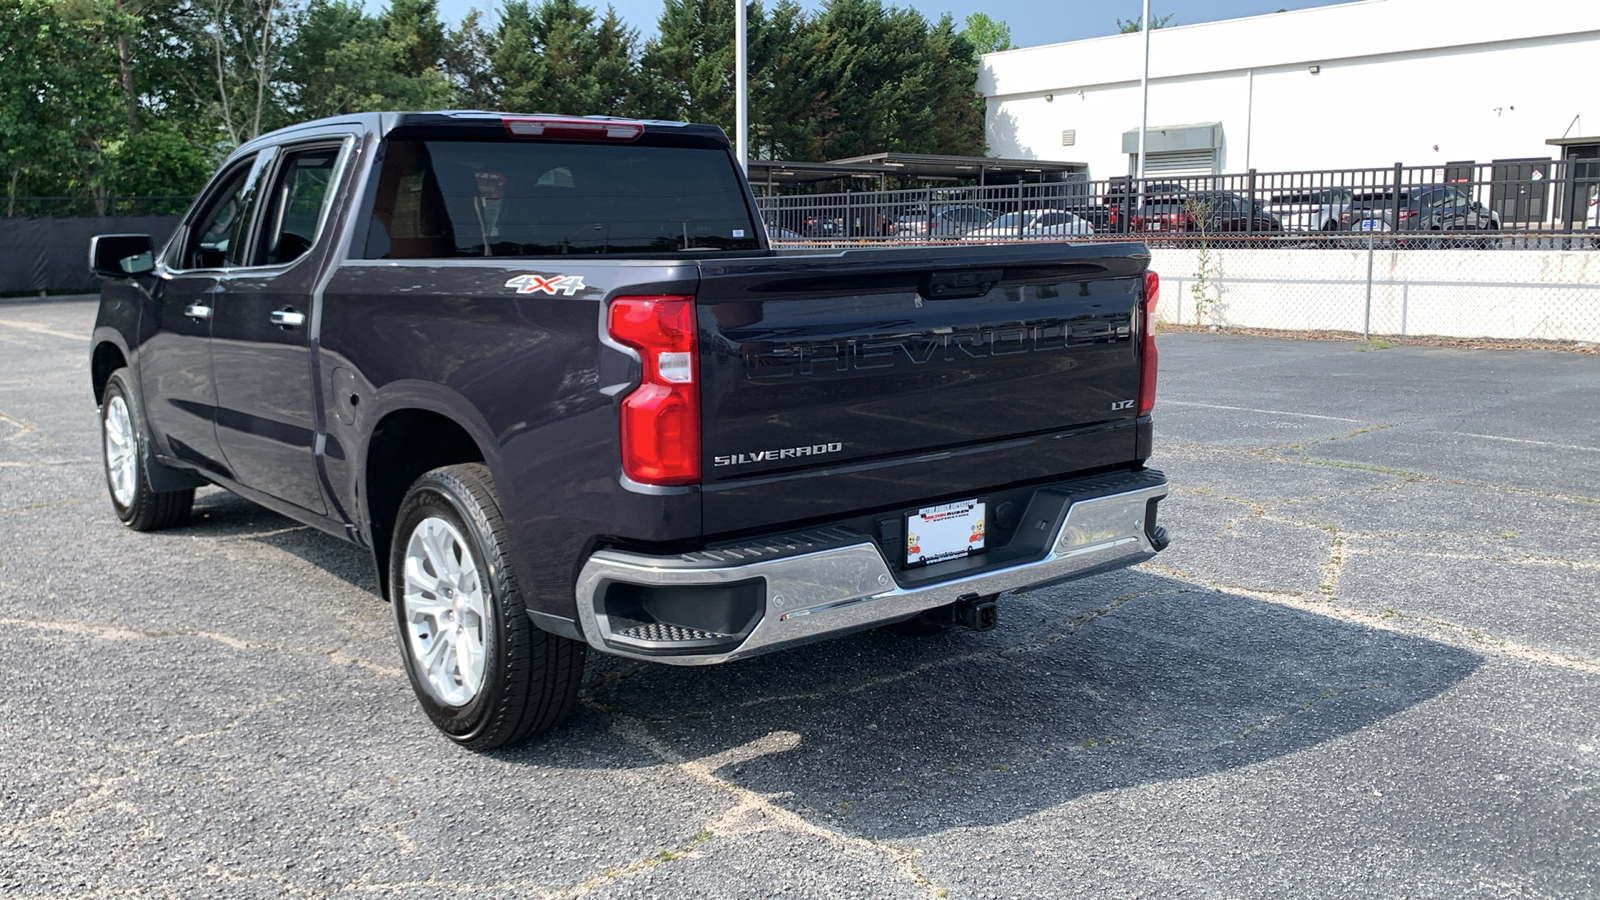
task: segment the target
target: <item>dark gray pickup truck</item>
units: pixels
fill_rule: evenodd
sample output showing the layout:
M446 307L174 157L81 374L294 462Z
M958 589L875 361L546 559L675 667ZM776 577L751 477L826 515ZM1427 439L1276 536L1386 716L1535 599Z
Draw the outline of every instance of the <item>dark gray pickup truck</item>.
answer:
M89 250L104 291L92 343L92 387L101 411L106 478L119 519L139 531L183 524L198 485L213 484L371 550L415 694L435 724L458 743L485 749L544 733L574 706L586 648L670 664L714 664L879 625L992 627L997 593L1137 563L1167 545L1155 511L1168 486L1149 458L1156 357L1150 323L1158 286L1143 245L1057 243L774 253L746 182L720 129L670 122L446 112L360 115L312 122L260 137L233 152L163 248L141 235L100 235Z

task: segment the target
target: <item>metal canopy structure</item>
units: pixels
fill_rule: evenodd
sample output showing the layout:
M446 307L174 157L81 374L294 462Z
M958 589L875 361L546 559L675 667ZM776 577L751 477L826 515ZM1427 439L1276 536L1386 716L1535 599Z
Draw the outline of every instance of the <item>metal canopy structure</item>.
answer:
M886 152L824 162L802 162L752 159L747 166L752 185L782 186L809 185L827 181L847 180L876 181L873 187L881 189L890 178L926 182L970 182L982 185L994 185L1060 181L1066 175L1087 173L1087 163Z

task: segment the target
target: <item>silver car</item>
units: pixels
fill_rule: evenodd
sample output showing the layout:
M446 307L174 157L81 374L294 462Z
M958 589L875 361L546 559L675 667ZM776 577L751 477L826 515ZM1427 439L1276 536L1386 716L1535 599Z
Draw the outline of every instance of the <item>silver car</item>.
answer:
M987 226L967 233L963 240L981 242L1012 240L1056 239L1093 236L1094 232L1090 224L1070 211L1045 208L1007 213L992 222Z
M1343 216L1349 209L1354 193L1347 188L1326 188L1274 194L1265 205L1265 209L1281 222L1286 232L1344 231Z

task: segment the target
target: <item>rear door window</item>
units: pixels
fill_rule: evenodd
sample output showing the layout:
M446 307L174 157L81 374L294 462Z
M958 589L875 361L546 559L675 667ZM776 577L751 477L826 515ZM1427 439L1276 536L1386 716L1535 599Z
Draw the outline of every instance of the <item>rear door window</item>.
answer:
M758 228L745 201L743 185L729 155L724 150L627 144L453 140L390 140L385 147L365 250L367 258L533 257L578 254L621 255L759 249Z
M255 265L272 265L289 263L303 256L311 247L331 199L332 178L343 145L336 144L291 150L286 153L266 198L266 212L255 258Z

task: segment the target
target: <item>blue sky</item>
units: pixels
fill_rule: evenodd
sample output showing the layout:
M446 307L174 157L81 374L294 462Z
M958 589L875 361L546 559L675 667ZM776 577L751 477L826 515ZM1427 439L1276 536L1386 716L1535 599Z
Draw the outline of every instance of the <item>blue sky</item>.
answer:
M982 11L1009 24L1014 43L1024 47L1115 34L1115 20L1136 18L1140 13L1141 0L1092 0L1075 4L1061 0L885 0L892 5L915 7L931 20L949 11L959 21L972 12ZM1298 9L1330 5L1340 0L1152 0L1152 18L1174 14L1173 24L1189 24L1270 13L1283 9ZM662 0L611 0L621 17L645 36L653 35ZM493 22L495 0L438 0L443 18L455 23L473 6L486 11L489 22ZM801 0L805 8L816 9L823 5L820 0ZM369 9L383 8L383 0L366 0ZM603 0L583 0L601 10L607 5Z

